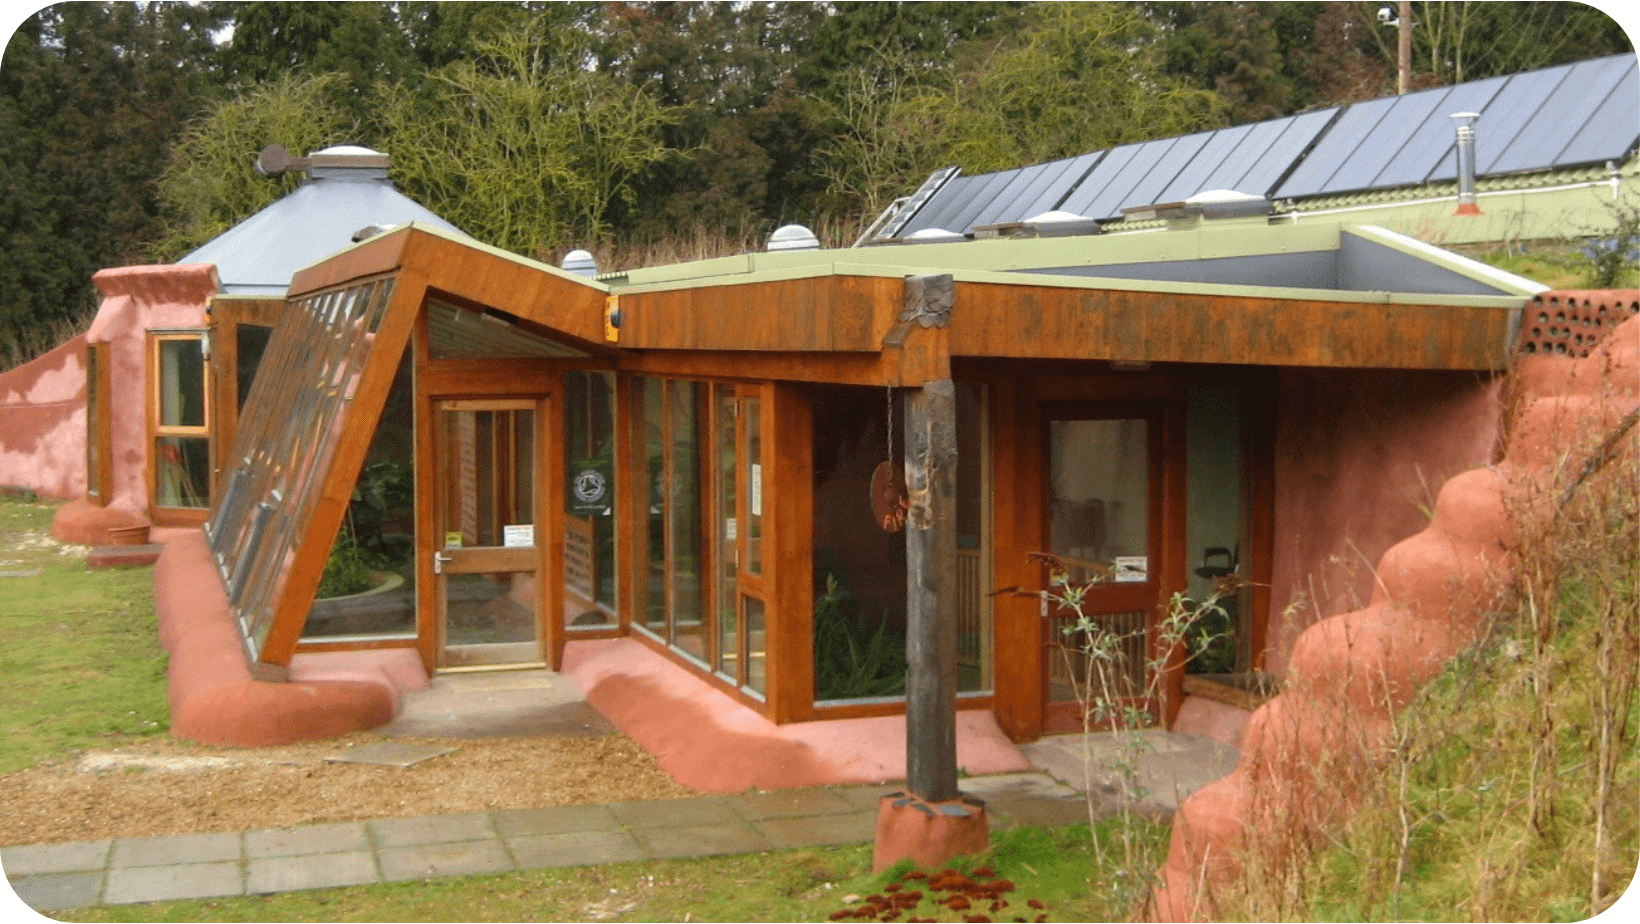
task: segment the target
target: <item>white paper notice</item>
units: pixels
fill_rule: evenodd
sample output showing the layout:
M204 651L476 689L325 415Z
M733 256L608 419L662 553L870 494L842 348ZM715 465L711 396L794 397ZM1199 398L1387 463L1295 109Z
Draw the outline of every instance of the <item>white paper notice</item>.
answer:
M1148 556L1115 556L1114 561L1114 581L1121 583L1143 583L1148 581Z
M521 525L503 525L503 531L504 547L529 547L534 545L534 526L529 524Z

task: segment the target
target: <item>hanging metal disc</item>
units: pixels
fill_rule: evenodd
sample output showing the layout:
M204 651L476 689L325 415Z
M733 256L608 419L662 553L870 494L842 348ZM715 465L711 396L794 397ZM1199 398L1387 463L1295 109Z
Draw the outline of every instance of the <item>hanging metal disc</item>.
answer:
M870 491L873 517L886 532L899 533L904 527L909 503L909 497L902 466L885 461L878 465L872 477Z

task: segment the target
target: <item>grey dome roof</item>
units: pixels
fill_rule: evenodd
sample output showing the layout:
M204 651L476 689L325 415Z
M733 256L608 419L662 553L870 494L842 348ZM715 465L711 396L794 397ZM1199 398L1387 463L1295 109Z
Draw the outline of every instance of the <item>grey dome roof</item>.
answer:
M298 188L176 262L181 263L210 263L216 266L224 295L283 295L294 273L351 245L356 233L372 225L383 228L414 221L459 234L464 232L396 190L388 179L383 155L365 148L345 144L313 153L307 177ZM350 158L360 159L358 167L348 163Z

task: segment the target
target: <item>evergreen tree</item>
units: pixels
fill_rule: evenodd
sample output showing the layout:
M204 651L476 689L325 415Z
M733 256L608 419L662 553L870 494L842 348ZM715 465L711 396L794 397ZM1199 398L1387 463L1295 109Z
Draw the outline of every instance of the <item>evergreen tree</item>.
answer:
M0 69L0 252L0 360L10 365L53 345L66 329L85 322L97 304L91 274L106 267L145 262L145 248L161 227L154 180L162 170L169 140L219 84L213 65L213 34L220 22L211 10L190 4L69 3L46 8L26 20L8 42Z

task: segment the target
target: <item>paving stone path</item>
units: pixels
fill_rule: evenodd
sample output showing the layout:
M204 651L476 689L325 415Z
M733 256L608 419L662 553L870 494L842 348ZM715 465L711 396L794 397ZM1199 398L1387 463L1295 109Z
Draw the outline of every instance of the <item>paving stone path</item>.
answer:
M406 880L871 842L879 799L897 787L878 785L786 790L666 800L394 818L226 833L134 838L0 848L0 862L13 890L27 905L40 912L96 905L264 894ZM1016 825L1068 824L1088 821L1083 795L1040 772L965 779L963 790L986 800L993 831Z

